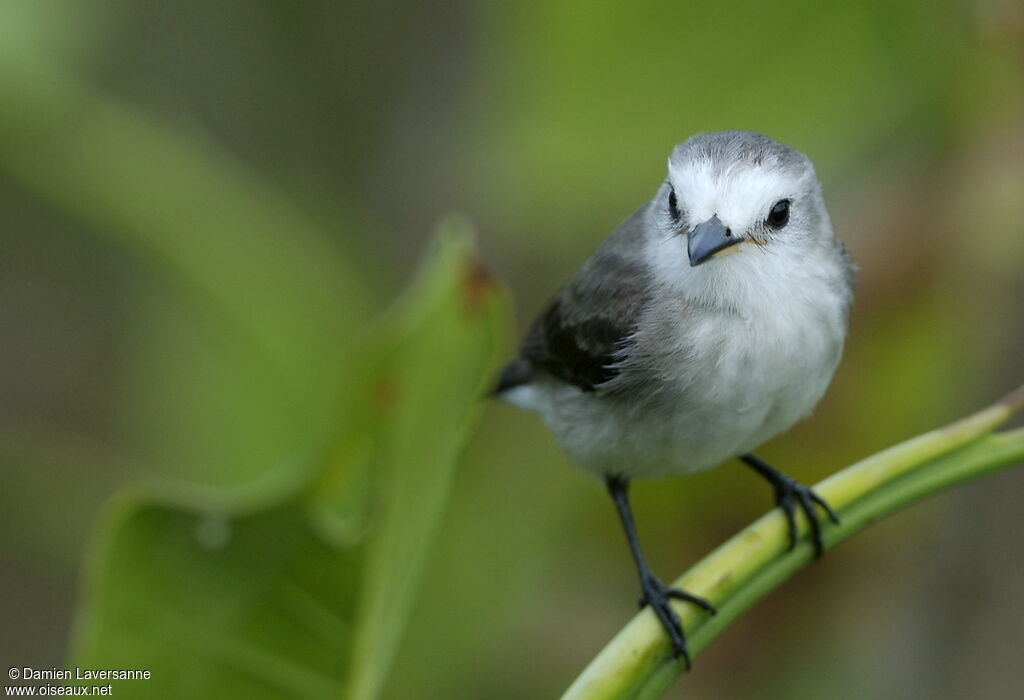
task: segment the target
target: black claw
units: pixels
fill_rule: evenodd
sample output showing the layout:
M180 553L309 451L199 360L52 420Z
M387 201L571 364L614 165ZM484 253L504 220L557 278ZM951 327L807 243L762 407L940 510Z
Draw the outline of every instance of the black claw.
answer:
M788 550L792 550L795 546L797 539L797 529L793 501L793 495L791 491L780 491L777 487L776 491L777 495L776 498L777 504L783 511L787 519L787 523L789 539L789 545Z
M707 600L698 596L689 593L681 589L673 587L667 587L665 591L666 596L670 598L689 602L694 604L713 615L717 614L717 608Z
M840 521L837 515L826 501L815 493L813 490L810 490L810 495L813 501L824 509L829 518L834 524L839 525Z
M812 534L812 538L815 548L815 558L820 557L824 549L824 544L820 521L815 508L814 503L809 494L809 489L803 486L797 485L797 496L799 500L801 508L806 515L809 521Z
M606 485L619 513L641 581L642 594L638 602L641 608L649 605L670 639L674 658L683 658L687 670L691 669L691 660L686 640L680 619L670 603L673 598L693 603L712 614L716 612L714 606L706 600L688 593L680 589L666 587L651 571L645 560L636 531L628 499L629 480L615 475L608 475L606 479Z
M839 518L826 501L819 496L810 488L777 470L753 455L748 453L740 458L767 479L775 488L776 502L786 516L790 543L789 550L793 549L797 541L796 510L794 500L798 503L800 508L806 516L810 525L811 535L815 550L815 558L820 558L824 551L824 540L822 528L816 506L820 506L834 524L839 524Z
M686 669L691 670L691 660L687 643L680 619L669 601L673 598L690 602L713 614L716 612L714 606L706 600L677 588L666 587L652 574L642 579L643 591L641 598L642 606L649 605L668 635L671 642L674 658L684 660Z
M790 478L786 477L776 485L777 503L787 517L790 542L789 550L793 550L797 540L797 534L794 497L808 520L815 549L815 558L819 558L824 553L824 538L820 518L817 511L816 505L821 506L832 522L838 524L838 518L829 505L809 488Z

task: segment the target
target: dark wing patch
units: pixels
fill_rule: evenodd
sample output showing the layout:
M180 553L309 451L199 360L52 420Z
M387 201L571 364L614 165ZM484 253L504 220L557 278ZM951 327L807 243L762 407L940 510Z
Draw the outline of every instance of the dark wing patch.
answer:
M556 296L532 326L520 349L521 361L525 360L528 368L540 369L564 381L589 391L618 375L617 361L635 328L645 304L648 287L647 267L643 259L643 208L628 218L614 231L577 274ZM529 382L533 375L512 363L503 375L499 391Z
M562 380L590 391L596 386L613 378L618 372L613 366L615 353L619 350L632 330L635 319L625 319L621 321L601 316L592 316L573 319L574 314L564 312L562 299L556 299L536 323L528 341L522 348L523 357Z

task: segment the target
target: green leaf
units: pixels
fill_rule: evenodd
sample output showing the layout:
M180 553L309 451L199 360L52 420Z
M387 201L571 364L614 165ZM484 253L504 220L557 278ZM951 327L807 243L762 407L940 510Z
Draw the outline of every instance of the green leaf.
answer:
M85 588L75 632L74 663L81 667L149 668L153 679L113 682L136 697L341 697L376 697L401 637L433 536L442 517L459 451L475 419L501 343L505 298L478 265L463 225L448 224L417 281L396 307L383 317L349 363L334 441L315 459L285 464L271 478L246 489L145 489L120 496L112 503L85 564Z
M366 592L360 606L350 698L371 698L377 696L394 655L426 560L426 543L434 537L449 490L452 467L478 411L502 344L493 342L500 334L498 306L501 301L488 291L493 283L471 256L441 253L435 259L436 267L427 273L399 324L405 330L395 348L397 361L384 389L384 400L390 402L388 430L377 467L384 476L375 502L380 511L382 526L373 531L367 563ZM440 247L455 251L465 249L467 238L462 225L453 221ZM473 331L478 322L488 325L488 333ZM438 284L437 280L460 280L456 285Z
M228 511L206 512L185 498L161 503L148 496L122 499L99 549L92 584L96 591L89 597L75 663L82 668L143 668L151 670L152 679L115 681L115 693L129 691L132 697L330 697L338 695L351 642L351 626L356 602L359 568L359 551L331 547L309 529L300 506L292 502L248 515L235 515Z

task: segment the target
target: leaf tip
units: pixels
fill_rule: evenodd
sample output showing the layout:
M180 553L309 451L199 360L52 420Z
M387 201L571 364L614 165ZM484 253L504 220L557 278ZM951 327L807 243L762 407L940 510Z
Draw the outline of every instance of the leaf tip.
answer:
M461 273L459 290L467 317L477 318L487 307L489 298L495 294L500 286L496 277L482 261L476 243L475 228L468 217L462 214L453 212L446 215L439 225L439 239L457 252L460 259Z
M1023 384L1002 398L998 403L999 404L1007 406L1012 413L1024 407L1024 384Z

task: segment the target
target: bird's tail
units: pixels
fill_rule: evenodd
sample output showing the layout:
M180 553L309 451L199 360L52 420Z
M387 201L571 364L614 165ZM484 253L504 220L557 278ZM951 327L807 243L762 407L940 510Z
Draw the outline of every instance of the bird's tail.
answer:
M511 389L525 385L530 383L533 373L533 369L530 363L526 360L520 358L509 363L503 369L491 395L498 396Z

